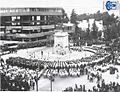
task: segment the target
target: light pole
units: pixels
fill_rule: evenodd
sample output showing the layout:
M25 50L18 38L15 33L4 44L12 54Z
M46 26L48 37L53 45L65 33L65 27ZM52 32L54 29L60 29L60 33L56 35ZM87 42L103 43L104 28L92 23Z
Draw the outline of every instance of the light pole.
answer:
M54 80L54 78L52 74L51 74L49 78L50 82L50 91L52 92L52 83Z
M36 85L36 91L38 91L38 71L36 71L36 75L35 79Z
M52 92L52 80L50 80L51 90L51 92Z
M37 75L36 82L36 91L38 91L38 79L39 81L38 73L40 70L40 63L38 59L38 71L36 71Z

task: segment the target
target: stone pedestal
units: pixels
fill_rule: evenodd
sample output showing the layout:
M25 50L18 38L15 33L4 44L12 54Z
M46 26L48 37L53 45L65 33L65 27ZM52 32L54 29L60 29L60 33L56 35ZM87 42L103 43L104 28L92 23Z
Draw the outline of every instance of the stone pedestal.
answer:
M69 52L69 47L68 34L67 32L56 32L54 35L54 53L57 54L63 55Z

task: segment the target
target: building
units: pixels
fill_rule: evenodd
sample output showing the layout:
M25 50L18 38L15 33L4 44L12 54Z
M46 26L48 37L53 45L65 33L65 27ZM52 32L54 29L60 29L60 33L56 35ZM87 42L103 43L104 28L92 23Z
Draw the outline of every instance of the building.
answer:
M0 36L2 40L18 41L23 42L27 42L38 41L40 40L45 41L50 40L51 36L54 32L55 27L54 20L53 22L52 17L56 16L60 18L62 18L64 13L64 9L62 8L0 8L0 17L1 21L0 28Z
M94 19L89 19L89 21L85 20L79 21L78 27L82 29L83 30L87 30L88 26L91 31L92 31L93 23L95 22L98 29L98 31L102 31L103 29L103 21L101 20L98 21Z

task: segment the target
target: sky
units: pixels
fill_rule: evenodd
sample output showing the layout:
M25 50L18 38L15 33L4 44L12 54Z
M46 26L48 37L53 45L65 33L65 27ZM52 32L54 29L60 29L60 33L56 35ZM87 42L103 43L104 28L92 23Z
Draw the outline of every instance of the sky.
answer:
M77 14L90 13L88 14L92 13L96 13L99 9L102 13L103 11L103 0L0 0L0 7L60 7L64 8L65 11L68 15L69 17L72 11L72 9L75 9L75 11Z

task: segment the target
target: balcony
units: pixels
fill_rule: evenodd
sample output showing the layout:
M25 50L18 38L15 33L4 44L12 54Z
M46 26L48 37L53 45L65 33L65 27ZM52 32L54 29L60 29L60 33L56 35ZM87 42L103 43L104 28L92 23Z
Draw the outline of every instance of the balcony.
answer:
M44 29L54 29L56 27L53 25L43 25L41 26L6 26L6 28L8 30L16 29L27 30L31 30ZM1 27L5 27L5 26L0 26Z
M50 31L48 32L37 33L29 34L7 34L7 36L12 36L18 38L34 38L43 36L48 35L50 35L54 33L54 31Z

